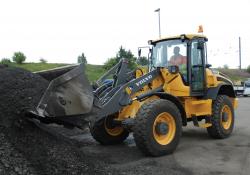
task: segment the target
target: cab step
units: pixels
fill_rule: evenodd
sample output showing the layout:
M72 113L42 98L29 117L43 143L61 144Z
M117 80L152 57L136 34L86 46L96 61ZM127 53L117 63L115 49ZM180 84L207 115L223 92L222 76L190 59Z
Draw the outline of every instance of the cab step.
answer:
M200 127L203 128L207 128L212 126L210 117L206 117L205 120L207 121L204 123L199 123L198 118L197 120L197 116L193 115L192 114L192 119L194 126Z

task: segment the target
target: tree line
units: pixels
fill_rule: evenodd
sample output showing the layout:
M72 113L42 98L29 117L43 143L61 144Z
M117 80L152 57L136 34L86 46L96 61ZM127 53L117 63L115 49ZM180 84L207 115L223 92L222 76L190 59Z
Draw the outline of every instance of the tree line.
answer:
M119 62L122 58L126 58L129 62L129 66L132 70L133 69L138 65L147 65L148 61L146 57L136 58L130 50L127 50L121 46L120 47L118 51L117 50L116 56L107 59L107 60L104 64L104 69L108 70L109 69ZM26 56L21 52L14 52L12 59L8 58L3 58L0 62L2 64L10 64L13 62L17 64L22 64L25 62L26 58ZM82 63L87 64L88 62L86 57L84 53L81 53L77 58L77 63ZM43 58L40 58L40 63L47 63L47 60Z
M107 70L108 70L119 62L122 58L126 58L128 60L129 64L129 68L133 69L140 65L144 66L148 64L148 59L145 57L141 57L139 58L135 57L131 51L132 50L127 50L123 47L121 45L118 51L117 51L115 56L107 59L107 60L104 64L104 69ZM13 57L12 55L12 60L8 58L5 58L1 59L0 63L3 64L10 64L13 62L17 64L22 64L25 62L26 58L26 56L21 52L14 52ZM84 53L81 53L77 58L77 63L82 63L87 64L88 62L86 57ZM43 58L40 58L40 63L47 63L47 60ZM249 74L250 72L250 65L249 65L246 70ZM228 69L229 68L228 65L224 65L223 67L224 69Z
M120 47L117 53L116 52L116 56L107 59L107 60L104 64L104 69L108 70L109 69L113 67L115 65L123 58L127 59L129 63L129 68L133 69L138 66L136 65L141 65L143 66L148 64L148 61L146 57L136 58L130 50L127 50L121 46ZM79 57L78 55L78 63L82 63L87 64L87 59L83 52Z
M23 54L25 53L19 52L14 52L13 57L12 55L12 60L9 58L2 58L0 62L2 64L11 64L13 62L17 64L23 64L25 62L26 58L27 57ZM40 63L47 63L47 60L43 58L40 58Z

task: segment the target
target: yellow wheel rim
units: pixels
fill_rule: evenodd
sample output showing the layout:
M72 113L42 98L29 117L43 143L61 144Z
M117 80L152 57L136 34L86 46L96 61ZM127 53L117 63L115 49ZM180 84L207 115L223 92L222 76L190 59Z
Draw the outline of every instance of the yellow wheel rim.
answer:
M176 131L176 124L173 116L170 114L166 112L162 112L164 113L159 114L156 118L153 125L153 135L155 139L158 143L162 145L166 145L170 143L174 138ZM168 128L166 134L160 134L156 129L157 124L158 124L161 123L166 124Z
M121 134L123 134L121 133L125 130L121 127L117 127L117 126L113 128L108 128L106 124L106 118L105 120L105 124L104 122L106 132L110 135L113 136L119 136Z
M230 128L232 123L232 117L233 119L232 114L232 112L229 106L228 105L224 105L221 111L221 123L224 129L226 130ZM225 121L223 121L223 114L224 112L227 116L227 120Z

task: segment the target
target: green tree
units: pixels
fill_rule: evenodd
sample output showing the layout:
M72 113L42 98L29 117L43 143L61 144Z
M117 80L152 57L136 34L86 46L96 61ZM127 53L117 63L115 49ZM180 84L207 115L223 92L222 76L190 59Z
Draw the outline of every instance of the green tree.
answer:
M112 58L109 58L104 64L104 69L107 70L108 70L118 63L116 57Z
M127 50L121 46L119 49L118 53L116 55L117 62L118 62L123 58L127 59L129 63L129 68L132 69L136 68L137 64L136 66L136 58L132 53L130 50Z
M24 61L25 63L26 57L22 52L15 52L12 58L12 60L18 64L22 64Z
M136 61L138 65L140 65L144 66L148 65L148 61L147 57L144 56L139 58L138 57L137 61Z
M134 69L137 65L136 64L136 57L134 57L134 56L130 50L127 50L125 49L121 46L118 51L116 55L116 57L108 59L104 64L104 67L106 70L111 68L112 67L116 64L123 58L127 59L129 63L129 67L130 69Z
M43 64L47 63L47 60L43 58L41 58L39 59L40 63L45 63Z
M0 64L7 64L7 65L11 64L11 60L8 58L2 58L0 62Z
M119 49L118 54L117 52L116 57L119 63L120 59L124 58L129 59L134 58L134 56L130 50L126 51L128 50L126 50L121 46Z
M77 59L78 63L82 63L87 64L87 60L85 55L84 54L83 52L79 57L78 55L78 61Z
M250 64L247 68L247 72L250 73Z

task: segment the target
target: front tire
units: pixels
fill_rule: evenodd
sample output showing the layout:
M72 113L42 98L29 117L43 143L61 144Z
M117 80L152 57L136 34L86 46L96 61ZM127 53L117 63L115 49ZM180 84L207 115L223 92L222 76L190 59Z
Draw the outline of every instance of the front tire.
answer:
M215 101L214 99L213 106L213 110L212 108L213 113L211 117L211 120L212 126L207 128L208 134L212 137L218 139L222 139L226 138L230 136L233 130L234 126L234 109L230 100L228 96L224 95L218 95L218 96Z
M182 128L181 115L178 109L171 101L160 99L143 104L136 116L135 120L135 124L133 129L134 133L134 138L137 146L145 155L154 156L160 156L172 153L176 149L180 139L182 132Z
M96 141L103 145L110 145L119 144L123 142L129 135L129 132L125 129L123 127L117 126L111 126L113 125L108 122L111 122L112 118L111 116L107 117L106 117L98 121L92 122L90 124L90 130L91 134Z

